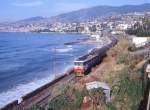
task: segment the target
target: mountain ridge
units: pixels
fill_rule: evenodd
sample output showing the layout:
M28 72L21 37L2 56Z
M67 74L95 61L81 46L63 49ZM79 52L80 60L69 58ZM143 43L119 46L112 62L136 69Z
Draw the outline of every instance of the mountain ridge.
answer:
M105 16L109 16L115 14L123 14L133 12L139 12L150 11L150 3L144 3L146 4L136 5L130 5L116 6L118 7L114 6L97 6L90 8L82 9L75 11L67 13L61 14L57 16L53 17L53 19L57 19L62 22L73 21L71 22L83 20L91 18Z
M42 21L46 19L47 18L45 18L41 16L35 16L37 17L32 17L21 20L13 22L13 24L29 24L32 23L30 24Z
M17 21L15 22L11 22L14 24L21 24L38 23L48 23L59 22L57 21L62 22L79 22L87 20L92 18L99 17L104 17L114 15L120 14L124 14L134 12L145 12L149 11L150 13L150 3L144 3L146 4L136 5L131 5L115 6L109 6L105 5L92 7L90 8L86 8L70 12L66 13L60 14L59 15L46 18L45 18L41 16L33 17L22 20Z

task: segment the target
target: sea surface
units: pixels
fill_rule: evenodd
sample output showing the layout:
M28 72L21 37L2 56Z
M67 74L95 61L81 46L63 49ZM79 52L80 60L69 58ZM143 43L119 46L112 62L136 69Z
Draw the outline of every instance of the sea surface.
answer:
M65 45L65 43L74 42L80 41L89 37L90 36L75 34L70 34L48 33L41 33L43 34L37 33L0 33L0 107L2 107L7 104L34 90L43 85L51 81L57 76L61 75L68 69L73 66L73 61L80 56L85 54L91 49L95 47L96 45L77 44L69 45Z

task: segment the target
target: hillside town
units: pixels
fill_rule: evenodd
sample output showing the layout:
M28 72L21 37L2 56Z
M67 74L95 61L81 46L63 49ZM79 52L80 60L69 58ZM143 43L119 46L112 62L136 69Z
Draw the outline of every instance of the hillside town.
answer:
M101 34L101 31L106 28L109 28L112 32L112 34L118 34L124 32L124 30L130 29L131 28L137 23L143 24L142 23L142 19L145 18L149 18L150 16L150 12L136 12L132 13L122 14L116 16L102 17L95 18L81 22L73 22L69 23L57 22L57 21L52 23L41 21L42 22L24 23L16 23L0 24L0 31L3 32L57 32L66 33L64 32L75 33L91 34L93 33L97 34Z
M57 59L62 60L65 54L75 57L77 57L71 53L66 53L72 51L73 45L79 49L77 45L83 45L87 47L91 44L89 43L95 44L93 48L83 55L77 58L72 61L72 67L70 68L61 75L56 76L52 81L42 85L42 86L25 95L20 96L19 98L10 103L3 106L0 110L150 110L150 11L143 12L135 12L123 14L114 14L107 16L103 16L75 22L62 22L58 20L52 22L50 19L43 20L43 19L35 21L24 21L8 23L0 23L0 33L28 33L33 34L33 39L38 39L36 43L31 47L31 51L27 49L22 52L36 52L32 50L37 50L39 54L44 53L44 55L48 52L48 57L53 57L52 65L47 65L53 67L52 74L59 68L54 68L58 63ZM66 35L69 34L75 34L84 35L88 37L78 42L79 39L76 41L71 40L60 45L56 45L53 39L51 39L52 43L51 42L45 43L50 37L45 36L48 39L40 40L44 37L40 36L41 39L36 38L33 33L36 33L36 35L48 35L52 33L58 33ZM49 47L45 48L47 45L52 47L53 43L55 44L54 46L64 46L63 50L59 51L60 52L56 51L57 48L50 50ZM35 61L40 60L39 64L43 62L42 58L47 56L42 56L38 59L32 59L32 53L30 58L21 58L30 61L34 60ZM31 67L32 70L36 67L32 67L33 63L27 63L26 65ZM23 42L31 41L25 36ZM21 70L21 75L26 74L29 70L24 73ZM14 46L12 47L16 49L15 52L20 50ZM1 40L7 45L7 40ZM40 78L43 72L40 68ZM1 51L4 55L7 50L7 47L5 51ZM35 49L35 44L37 44L39 48ZM39 43L44 44L44 46L40 46ZM18 40L19 43L22 43L21 40ZM57 56L59 53L62 57ZM12 54L16 55L19 53L14 53ZM64 50L69 47L69 50ZM54 57L53 54L49 52L54 52ZM20 69L14 68L18 71ZM50 63L50 59L45 59L48 60ZM32 75L33 78L36 75ZM16 78L20 79L20 76ZM22 55L26 53L20 54ZM97 47L96 42L98 45Z

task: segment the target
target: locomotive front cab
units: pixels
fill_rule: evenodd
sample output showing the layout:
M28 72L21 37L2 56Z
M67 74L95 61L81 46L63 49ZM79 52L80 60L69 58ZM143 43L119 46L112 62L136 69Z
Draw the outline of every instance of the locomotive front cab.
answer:
M77 76L84 76L85 71L84 66L84 62L82 61L75 61L74 64L74 72L76 75Z

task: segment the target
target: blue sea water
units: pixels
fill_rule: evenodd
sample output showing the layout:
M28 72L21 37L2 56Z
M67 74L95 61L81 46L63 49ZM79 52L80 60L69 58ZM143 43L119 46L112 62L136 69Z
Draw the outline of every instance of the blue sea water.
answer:
M63 74L66 70L72 66L73 64L74 59L78 57L87 53L89 49L90 49L96 46L94 45L79 44L69 45L64 45L65 43L72 42L80 41L80 40L88 38L88 36L84 35L74 34L70 34L48 33L41 33L43 34L37 33L0 33L0 107L1 107L10 102L14 100L19 98L24 95L47 83L55 78L55 74L56 76Z

